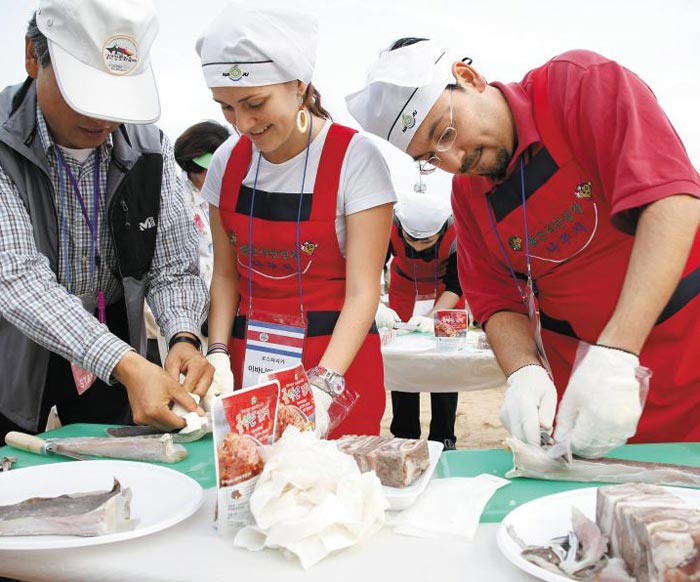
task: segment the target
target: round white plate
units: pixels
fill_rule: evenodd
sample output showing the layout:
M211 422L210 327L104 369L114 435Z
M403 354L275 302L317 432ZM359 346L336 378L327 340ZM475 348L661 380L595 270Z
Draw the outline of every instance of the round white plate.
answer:
M125 487L130 487L132 492L131 509L131 520L138 520L134 528L129 531L91 537L65 536L0 536L0 550L40 550L82 547L109 543L141 537L170 527L192 515L201 505L204 492L198 483L186 475L165 467L138 462L103 460L91 460L51 464L12 470L0 474L0 506L11 505L32 497L51 497L60 495L111 489L114 477Z
M542 497L521 505L506 516L501 523L497 537L498 546L507 559L523 571L548 582L571 582L572 578L550 572L531 563L521 557L521 549L505 528L510 525L521 540L528 545L544 545L553 538L564 535L571 530L571 508L575 506L590 519L595 520L596 498L597 487L590 487L560 493ZM665 487L671 492L695 507L700 507L700 490L672 487Z

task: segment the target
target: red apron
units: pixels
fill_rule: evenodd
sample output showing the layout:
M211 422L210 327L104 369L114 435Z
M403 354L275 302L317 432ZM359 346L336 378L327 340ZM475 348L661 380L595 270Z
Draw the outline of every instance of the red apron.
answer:
M526 208L532 269L537 291L543 329L542 337L560 399L567 386L579 339L594 344L612 315L620 294L635 238L616 229L611 220L611 208L596 177L587 175L574 158L567 140L555 123L548 103L546 69L534 74L534 112L543 147L525 165ZM629 442L700 441L700 237L697 236L680 283L647 340L640 354L640 362L653 371L648 398L636 434ZM465 199L492 254L508 269L504 251L518 278L526 279L525 235L519 170L503 183L489 191L488 181L477 178L464 182L471 191ZM500 248L492 226L493 221L504 250Z
M446 273L450 255L456 237L454 225L451 220L444 235L437 244L437 256L432 262L413 258L406 253L406 244L395 221L392 225L391 238L391 245L394 255L391 268L391 278L389 288L389 306L396 311L403 322L408 321L412 317L416 296L435 296L436 301L445 290L444 278ZM464 297L460 297L459 303L453 308L462 309L465 305Z
M342 162L355 130L334 124L329 129L321 155L313 193L303 195L300 225L300 249L296 248L297 215L299 202L298 195L257 191L251 220L252 190L242 184L252 160L251 141L242 136L231 153L223 179L219 209L223 226L236 250L240 300L231 340L229 346L236 385L241 385L245 348L245 331L249 300L249 279L252 275L253 313L261 311L300 316L298 261L300 256L303 286L303 300L307 322L307 332L302 359L305 368L310 369L318 364L327 347L345 298L346 262L339 248L335 226L337 196ZM385 407L385 395L379 337L373 325L345 376L347 386L361 396L350 415L331 433L330 438L336 438L345 434L379 434L380 423ZM252 273L248 270L249 247L249 229L251 221L253 229L252 252Z

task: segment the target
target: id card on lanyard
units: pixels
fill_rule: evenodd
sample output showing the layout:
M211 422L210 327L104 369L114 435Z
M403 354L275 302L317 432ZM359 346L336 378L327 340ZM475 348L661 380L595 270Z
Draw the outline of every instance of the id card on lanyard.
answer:
M307 328L304 310L300 246L300 224L306 173L313 126L313 115L311 119L305 157L305 162L299 198L296 226L296 247L299 305L299 314L285 314L262 311L254 311L252 281L254 272L252 259L253 249L253 213L262 153L258 152L258 158L251 198L249 218L248 240L248 311L245 340L245 352L243 374L243 388L258 384L260 374L295 366L302 363L303 351Z
M521 156L520 163L521 191L525 234L525 243L527 274L527 282L524 291L518 281L514 270L498 233L490 204L486 199L488 214L494 234L520 294L523 302L527 307L530 325L537 349L540 361L551 377L552 375L551 367L547 358L542 339L542 329L531 270L531 256L529 250L529 236L527 220L523 162Z
M55 151L59 164L59 196L62 237L64 248L64 275L69 293L73 294L68 245L65 208L66 200L64 172L71 183L90 233L90 265L89 269L90 279L95 281L96 292L86 294L79 297L84 308L93 316L97 308L99 322L104 324L106 320L105 296L103 291L98 288L100 261L98 245L98 220L100 193L99 155L96 154L94 174L92 220L80 191L78 183L69 167L65 162L59 148L55 147ZM75 363L71 362L71 370L78 394L82 395L93 385L97 378L95 374L84 369Z
M418 293L418 285L415 262L416 260L415 251L411 248L413 272L413 280L415 288L415 298L412 316L430 316L437 299L437 284L438 264L439 260L436 244L435 251L435 267L433 281L433 292L424 294Z

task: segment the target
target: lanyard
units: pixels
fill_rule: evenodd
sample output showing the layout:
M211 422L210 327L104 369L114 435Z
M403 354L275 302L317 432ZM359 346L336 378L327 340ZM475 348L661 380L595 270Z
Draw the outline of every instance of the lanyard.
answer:
M304 310L300 243L300 229L301 215L310 148L313 130L313 116L310 116L310 122L309 133L306 148L303 174L301 184L296 223L296 242L295 251L297 259L297 268L300 306L302 321L304 318ZM253 244L253 223L254 205L262 154L258 151L258 156L251 199L249 215L248 250L248 267L249 271L248 284L249 299L248 310L248 317L250 318L252 314L253 295L252 288L253 269L252 266Z
M527 284L532 291L533 286L530 255L529 250L529 237L527 220L526 199L524 180L524 169L522 157L520 157L520 164L521 192L525 233L526 266L527 272ZM487 199L485 197L485 202L491 226L502 254L507 264L509 270L523 302L526 306L528 302L519 282L504 246L501 240L496 226L492 208Z
M84 218L90 232L90 258L89 273L90 279L96 281L98 277L95 272L99 270L101 260L98 247L98 223L100 192L100 172L99 157L96 153L94 168L92 218L89 214L78 183L73 173L63 157L59 147L54 147L59 165L59 201L61 209L61 225L64 248L64 272L69 292L73 293L72 284L72 276L70 268L66 219L66 198L64 174L68 177L80 206ZM103 290L98 290L97 296L100 322L105 323L105 300Z
M433 246L434 256L435 256L434 261L435 266L433 279L434 287L434 295L437 300L437 287L439 260L438 252L438 248L439 242ZM413 279L415 290L416 297L419 296L417 279L416 268L416 258L415 249L409 246L412 262L411 260L413 271Z

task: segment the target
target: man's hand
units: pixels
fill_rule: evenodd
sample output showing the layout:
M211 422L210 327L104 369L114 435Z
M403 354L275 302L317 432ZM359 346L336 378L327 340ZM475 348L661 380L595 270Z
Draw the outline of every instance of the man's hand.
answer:
M557 426L554 437L556 441L570 441L572 453L589 458L599 458L614 448L622 445L635 433L642 410L639 382L636 374L639 361L637 355L618 349L593 344L572 374L560 405L557 417Z
M114 370L114 375L126 388L133 416L134 422L138 424L149 425L164 431L168 431L184 427L186 422L171 411L170 406L173 401L180 404L187 412L198 411L197 404L190 396L185 388L175 381L162 369L134 352L128 352L120 360Z
M526 443L536 445L540 445L540 434L541 430L550 431L552 427L557 403L557 393L554 385L546 370L540 365L526 365L509 375L507 379L507 387L500 413L500 420L509 432L516 438Z
M212 382L214 375L214 368L206 359L196 347L191 344L183 342L178 342L169 350L164 367L168 375L174 380L179 383L181 373L185 375L183 386L187 392L193 392L199 396L204 397Z
M416 325L419 332L426 333L434 333L434 319L431 317L417 315L412 317L411 317L407 323L411 325Z

